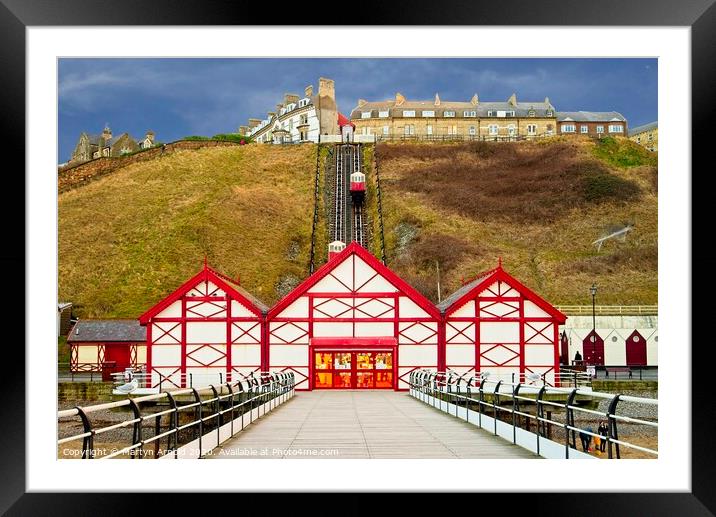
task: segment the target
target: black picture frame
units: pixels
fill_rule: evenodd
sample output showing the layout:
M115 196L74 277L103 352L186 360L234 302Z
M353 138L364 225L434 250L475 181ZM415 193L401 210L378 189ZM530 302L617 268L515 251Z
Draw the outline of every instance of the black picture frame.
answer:
M408 5L390 2L361 2L359 8L341 13L338 4L329 9L307 8L306 14L292 13L291 22L318 25L366 24L397 25L651 26L691 26L692 116L692 163L709 163L709 120L716 112L714 99L716 90L716 10L713 0L652 1L629 0L573 1L565 0L478 2L430 2L417 0ZM229 0L181 2L170 0L125 0L120 7L108 0L0 0L0 65L2 69L2 134L5 147L24 162L25 152L56 152L35 142L25 147L25 84L26 26L143 25L275 25L281 23L267 3L241 3ZM710 397L713 390L711 362L692 352L692 376L679 387L686 393L691 388L692 436L692 489L690 493L590 493L510 494L508 502L504 496L479 495L480 505L493 503L529 509L531 515L555 514L612 517L618 515L714 515L716 511L716 454L712 436L716 418L716 409ZM6 332L6 358L14 366L4 369L0 409L4 446L0 460L0 511L13 515L106 515L142 513L148 498L125 494L25 493L25 384L34 381L31 371L26 373L24 351L15 335L17 322L13 321L11 332ZM16 292L24 292L23 278L33 273L25 268L24 227L15 226L4 232L5 244L0 252L0 261L6 270L6 280L17 283ZM693 235L710 236L710 202L698 203L698 195L708 195L708 188L693 189L697 176L692 173L693 211ZM699 280L715 260L692 252L692 278ZM24 193L24 178L15 172L20 168L5 167L5 186ZM2 205L6 230L17 217L18 205L9 202ZM444 495L434 499L432 494L415 495L409 504L424 508L427 497L436 502L452 500ZM707 321L708 305L701 305L693 298L692 319ZM280 504L281 498L256 499L257 508ZM685 353L697 341L692 324L692 332L684 336ZM16 314L20 305L14 296L5 317ZM246 498L242 498L241 512L251 511ZM661 418L669 418L669 408L661 407ZM706 349L713 345L706 339L699 343ZM478 505L468 504L466 512L476 511ZM669 99L686 107L686 99ZM202 495L198 503L216 500ZM352 507L351 500L343 500L344 507ZM705 281L701 289L713 290ZM14 228L16 236L7 237ZM24 314L25 326L30 315ZM584 489L591 487L587 478Z

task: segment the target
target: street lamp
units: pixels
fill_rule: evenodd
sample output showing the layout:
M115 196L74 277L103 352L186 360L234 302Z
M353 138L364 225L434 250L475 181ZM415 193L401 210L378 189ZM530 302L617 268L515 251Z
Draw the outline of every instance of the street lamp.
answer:
M595 299L597 291L597 287L594 282L590 288L590 292L592 297L593 329L591 338L592 346L592 360L596 362L595 359L596 334L596 327L595 304Z

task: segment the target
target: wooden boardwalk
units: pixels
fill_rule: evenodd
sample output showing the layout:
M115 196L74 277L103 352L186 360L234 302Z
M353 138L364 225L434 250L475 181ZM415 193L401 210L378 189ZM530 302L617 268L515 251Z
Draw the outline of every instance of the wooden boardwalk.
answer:
M431 407L411 397L406 392L380 391L315 391L297 393L295 397L266 415L219 448L215 449L209 459L272 458L339 458L489 458L493 459L514 458L538 458L536 455L474 426Z

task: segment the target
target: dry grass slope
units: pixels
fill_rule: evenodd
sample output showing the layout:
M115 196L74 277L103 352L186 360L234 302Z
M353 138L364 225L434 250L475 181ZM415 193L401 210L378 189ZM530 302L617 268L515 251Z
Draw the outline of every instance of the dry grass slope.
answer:
M435 261L440 263L443 296L459 287L462 280L495 266L500 255L507 269L555 304L590 304L588 287L595 280L600 286L598 301L603 304L657 304L657 172L655 156L624 139L609 139L599 144L585 138L557 138L535 143L478 143L435 145L403 144L379 144L377 151L380 161L389 265L431 299L437 298ZM624 242L609 240L599 252L590 243L601 236L606 226L630 222L636 226Z
M79 317L136 317L168 294L200 269L205 255L213 267L233 277L241 276L241 284L269 304L279 298L279 290L306 277L309 260L316 148L312 145L285 147L249 146L181 151L147 162L131 165L80 189L61 194L58 201L59 237L59 298L73 301Z

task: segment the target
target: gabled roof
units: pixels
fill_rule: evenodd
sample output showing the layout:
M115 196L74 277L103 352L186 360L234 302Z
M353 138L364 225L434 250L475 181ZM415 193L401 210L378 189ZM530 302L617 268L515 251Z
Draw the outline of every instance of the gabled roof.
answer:
M655 129L659 128L658 127L658 121L655 121L650 123L639 126L632 128L629 132L629 136L630 136L643 132Z
M523 296L553 317L561 324L565 322L567 317L548 302L542 298L504 270L500 263L497 268L479 275L472 281L464 285L438 305L438 307L443 315L447 316L458 309L468 301L472 299L495 282L501 280L506 282Z
M283 298L269 311L267 318L269 319L275 316L304 294L350 256L354 254L360 258L395 287L430 315L436 318L440 317L439 310L424 296L384 265L380 261L364 248L355 242L351 242L345 249L335 256L295 288Z
M71 343L86 342L146 342L146 329L136 320L78 320L69 333L67 341Z
M141 325L146 325L152 317L159 313L192 289L199 283L207 280L212 282L255 314L259 316L268 312L268 306L249 293L236 282L209 267L205 263L204 268L198 273L183 284L172 293L147 311L138 318Z
M577 112L557 112L557 117L558 121L592 122L610 122L614 121L621 122L626 122L625 118L621 113L613 111L605 112L575 111Z
M338 116L338 126L341 127L349 125L352 126L355 130L355 125L346 117L341 113L339 111Z

